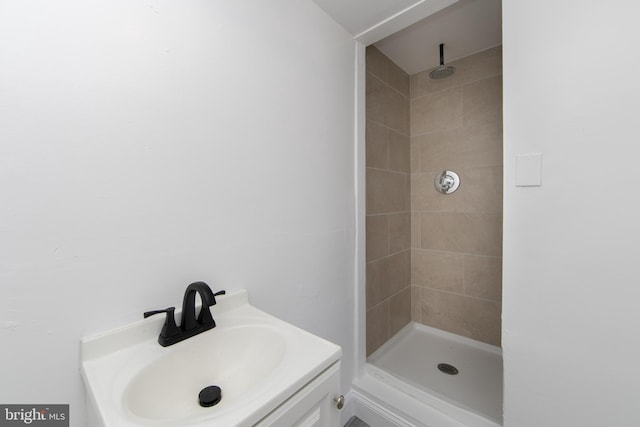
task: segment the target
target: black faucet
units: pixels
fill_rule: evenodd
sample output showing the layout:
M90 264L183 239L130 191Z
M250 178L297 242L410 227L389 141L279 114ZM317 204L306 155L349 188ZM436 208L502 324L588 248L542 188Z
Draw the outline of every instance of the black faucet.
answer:
M145 318L155 314L166 313L166 319L158 339L159 344L164 347L172 345L210 329L214 328L216 325L210 311L209 307L216 304L216 296L223 295L227 292L223 291L213 293L210 287L204 282L194 282L188 286L185 292L183 300L181 324L177 327L174 315L175 307L170 307L166 309L162 310L149 311L144 313ZM196 319L195 296L197 292L200 296L202 304L199 314Z

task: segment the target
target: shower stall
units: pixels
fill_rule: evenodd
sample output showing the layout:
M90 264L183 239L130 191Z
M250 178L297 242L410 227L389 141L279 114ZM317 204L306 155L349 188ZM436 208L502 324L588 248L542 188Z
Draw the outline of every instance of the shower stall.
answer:
M359 410L365 419L369 410L393 422L388 425L473 426L498 426L502 424L501 292L502 238L502 53L500 44L444 64L442 45L435 40L432 49L440 49L440 66L408 74L374 45L366 48L365 156L366 160L366 374L355 383L361 399L372 404Z

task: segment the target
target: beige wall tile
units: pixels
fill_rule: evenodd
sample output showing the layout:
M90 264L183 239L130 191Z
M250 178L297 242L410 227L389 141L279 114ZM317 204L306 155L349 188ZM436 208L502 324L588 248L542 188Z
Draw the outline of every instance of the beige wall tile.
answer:
M388 290L389 272L385 269L387 265L387 258L383 258L366 264L366 306L368 310L378 304L387 298L390 294Z
M388 215L385 214L381 215L366 216L366 260L368 262L387 256L389 252Z
M411 106L410 102L408 98L405 98L404 107L404 127L402 131L402 133L403 133L410 136L410 124L411 110Z
M406 176L405 194L407 198L406 201L407 205L407 211L410 211L411 199L411 176L410 174L406 174Z
M389 243L389 253L393 254L410 248L411 244L411 215L409 211L404 213L390 214L388 215L388 231L389 235L388 239Z
M391 272L391 277L392 277L390 289L391 291L390 295L400 291L406 287L410 286L410 275L411 269L410 264L411 260L410 255L410 249L396 254L389 257L390 261L389 271Z
M394 171L408 173L410 172L410 141L408 136L390 130L389 133L388 147L389 153L389 159L388 168Z
M464 195L466 191L466 187L461 185L459 189L454 193L445 195L439 192L435 189L434 183L437 173L431 172L429 173L411 174L411 210L435 212L460 212L464 211ZM458 169L458 172L461 177L462 182L465 182L463 173Z
M400 291L409 285L410 275L410 255L409 250L372 262L366 265L366 296L367 308L370 308Z
M450 89L445 90L429 95L417 98L411 100L410 121L411 136L432 132L456 128L461 126L463 122L463 116L462 87L455 87Z
M389 339L389 301L385 300L384 302L372 308L366 312L366 339L367 357L371 354Z
M498 257L491 257L464 255L464 289L465 295L491 300L497 302L501 302L502 298L502 258Z
M430 133L420 137L420 168L422 172L440 172L447 169L459 172L463 169L464 165L466 145L465 144L463 128L460 127L452 129Z
M434 67L422 72L418 73L419 79L419 96L429 95L435 93L455 87L460 87L464 80L464 70L454 63L446 64L455 68L456 68L456 72L450 77L443 79L430 79L429 74L438 67Z
M374 46L369 46L366 50L366 71L374 75L384 82L388 82L388 71L390 60L380 51Z
M409 203L409 198L408 189L409 183L408 175L400 173L368 168L367 167L366 187L367 214L404 212L408 211Z
M411 137L410 140L410 173L416 173L420 171L420 137Z
M429 71L422 71L417 73L410 75L410 85L411 83L410 92L410 99L418 98L427 94L427 92L422 89L423 79L428 78Z
M468 125L463 128L464 150L464 166L468 168L492 166L499 166L503 164L503 145L502 122L498 121L494 121L475 125Z
M386 127L371 121L367 119L366 124L366 140L365 144L366 148L366 166L369 167L384 169L388 169L388 131Z
M420 293L421 291L419 286L410 285L411 293L411 320L418 323L422 323L421 314L421 297Z
M386 269L388 263L387 258L383 258L366 264L366 306L368 310L384 300L391 294L388 290L389 273Z
M494 123L502 121L502 76L496 76L463 85L464 94L463 109L464 118L463 120L464 126L472 126L484 123Z
M494 345L500 345L501 308L500 304L492 302L425 288L421 288L421 314L423 323L441 329Z
M468 213L464 215L466 220L465 223L466 230L464 231L466 236L465 245L467 249L466 252L485 255L502 256L502 213Z
M420 73L416 74L410 75L410 99L420 96L420 90L419 85Z
M464 82L469 82L495 76L502 74L502 46L497 46L472 55L454 63L457 66L464 70ZM458 64L458 62L464 62L464 64Z
M367 73L366 84L366 115L367 119L375 121L401 133L407 133L405 118L407 98L370 73Z
M423 212L421 215L421 248L443 251L458 252L462 252L466 249L464 239L462 222L464 221L465 215L461 213L431 213Z
M420 285L462 294L463 292L463 254L447 253L417 249L412 249L411 254L411 283L414 285Z
M390 319L389 330L390 338L394 335L407 324L411 321L411 287L407 286L404 290L397 294L396 294L389 299L390 309Z
M388 81L389 85L404 95L404 96L409 97L410 84L409 79L409 75L392 61L389 59L388 77Z
M501 214L469 213L435 213L421 212L421 247L424 249L498 256L502 254L502 219Z
M465 211L470 212L493 213L501 213L503 206L503 168L499 167L490 167L469 169L465 170L464 177L464 188L461 184L460 190L464 189L463 195Z
M420 248L421 246L421 216L420 212L411 211L411 248Z

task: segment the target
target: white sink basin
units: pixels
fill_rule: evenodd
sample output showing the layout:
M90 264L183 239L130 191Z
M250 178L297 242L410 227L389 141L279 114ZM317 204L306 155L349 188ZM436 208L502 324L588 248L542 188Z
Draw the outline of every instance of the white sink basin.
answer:
M212 409L201 407L198 402L198 394L205 386L216 385L223 390L224 398L215 409L216 415L223 411L231 410L248 397L248 393L260 391L259 385L271 376L282 362L286 346L285 341L276 330L261 326L239 326L220 330L218 334L211 334L203 340L200 336L192 338L192 342L185 342L185 347L191 345L192 349L169 353L146 367L132 379L124 393L124 404L135 416L153 420L165 420L182 421L207 415Z
M126 327L82 340L82 370L90 405L89 425L121 427L132 426L189 426L210 425L213 420L216 426L244 426L253 425L276 408L291 394L339 360L341 348L277 319L249 305L245 291L218 298L218 304L211 309L218 327L168 347L162 347L156 341L164 319L147 319ZM212 407L200 407L198 397L199 391L210 385L220 386L222 393L221 402Z

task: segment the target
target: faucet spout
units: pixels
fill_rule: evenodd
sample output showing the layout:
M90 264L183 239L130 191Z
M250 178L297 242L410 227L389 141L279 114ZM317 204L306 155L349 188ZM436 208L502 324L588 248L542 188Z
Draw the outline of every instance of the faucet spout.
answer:
M200 326L207 326L212 323L215 327L215 323L211 315L209 307L216 304L215 297L209 286L203 282L194 282L188 286L185 292L183 301L181 326L184 331L190 330ZM199 294L202 302L198 318L196 319L195 297L197 292Z
M214 320L209 307L216 304L216 296L222 295L226 294L225 290L214 293L206 283L202 282L194 282L188 286L184 294L181 319L181 323L179 327L175 326L175 321L173 317L174 307L163 310L157 310L144 313L145 318L152 315L160 313L167 313L166 321L158 340L161 345L165 347L176 343L210 329L214 328L216 324ZM196 298L196 294L200 295L202 303L198 316L196 318L196 309L195 304Z

